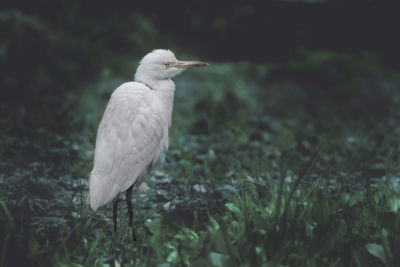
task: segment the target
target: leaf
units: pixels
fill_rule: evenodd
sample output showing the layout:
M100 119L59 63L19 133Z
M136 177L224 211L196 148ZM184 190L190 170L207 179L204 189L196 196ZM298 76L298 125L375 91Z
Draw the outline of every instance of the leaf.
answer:
M214 234L215 233L220 229L220 226L218 222L212 217L211 216L209 223L208 227L207 227L209 232Z
M215 162L217 158L214 150L213 149L209 149L207 155L207 161L210 163Z
M178 258L178 254L177 250L174 249L170 254L167 259L167 262L171 263L176 262Z
M210 255L210 259L213 265L218 267L223 266L224 266L224 262L225 256L222 254L214 252L210 252L209 257Z
M370 243L365 246L369 253L380 259L384 264L387 264L386 258L383 247L382 245L373 243Z
M346 193L345 195L344 193L343 200L350 206L352 206L364 200L365 198L364 194L360 193Z
M252 183L256 183L256 182L252 177L248 176L246 176L246 180Z
M393 196L388 199L388 203L390 211L395 212L397 212L400 208L400 198L398 198L394 196Z
M236 215L239 215L240 213L240 209L232 203L226 203L225 205L228 209L230 211Z

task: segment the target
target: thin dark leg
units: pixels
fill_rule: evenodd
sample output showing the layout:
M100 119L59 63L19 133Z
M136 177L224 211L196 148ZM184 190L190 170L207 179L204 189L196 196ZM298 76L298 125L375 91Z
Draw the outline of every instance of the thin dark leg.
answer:
M115 202L113 204L113 219L114 229L114 233L116 233L117 229L117 216L118 206L119 198L117 198Z
M132 229L133 233L133 238L136 242L135 230L133 222L133 217L132 200L132 196L133 184L126 192L126 198L127 206L128 210L129 224Z

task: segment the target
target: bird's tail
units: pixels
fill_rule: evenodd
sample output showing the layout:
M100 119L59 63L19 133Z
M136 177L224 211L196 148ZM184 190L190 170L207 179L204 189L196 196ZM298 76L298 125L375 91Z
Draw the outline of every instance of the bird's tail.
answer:
M91 208L95 211L100 207L106 204L112 200L117 196L120 191L120 185L108 181L110 180L108 176L98 176L92 172L90 176L89 192L89 196L88 198Z

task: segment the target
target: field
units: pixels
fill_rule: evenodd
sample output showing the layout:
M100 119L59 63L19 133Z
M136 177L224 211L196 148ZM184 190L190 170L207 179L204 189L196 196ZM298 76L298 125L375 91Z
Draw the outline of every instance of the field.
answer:
M382 65L378 57L368 53L356 55L335 52L299 50L293 59L280 63L255 63L242 61L214 62L207 68L189 70L176 79L176 91L169 150L164 164L146 179L146 185L134 191L134 214L137 242L133 241L124 203L120 207L120 224L116 236L112 231L112 213L110 204L94 213L87 205L88 176L92 166L94 144L98 124L111 93L117 86L133 77L139 58L122 57L102 69L98 78L73 85L81 88L61 93L47 92L34 112L19 106L3 103L0 136L0 235L0 266L400 266L400 73ZM178 54L178 58L193 59L190 55Z

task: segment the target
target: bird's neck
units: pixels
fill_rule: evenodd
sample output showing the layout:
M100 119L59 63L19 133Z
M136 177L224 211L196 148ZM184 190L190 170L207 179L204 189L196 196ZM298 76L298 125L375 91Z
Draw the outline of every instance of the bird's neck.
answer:
M150 88L155 93L162 104L164 109L164 110L168 111L165 114L168 122L170 125L173 106L173 105L175 86L174 82L170 79L150 80L150 81L138 79L138 77L135 77L135 81L140 82L144 84Z
M174 82L170 79L164 79L166 80L161 80L156 84L154 86L154 90L156 94L159 98L162 104L167 111L165 114L165 118L168 122L168 126L172 125L171 124L171 120L173 107L174 96L175 86Z
M159 98L165 106L167 109L167 107L171 107L171 113L172 111L173 102L174 96L175 86L174 82L170 79L165 79L163 80L155 81L152 88L158 96Z

